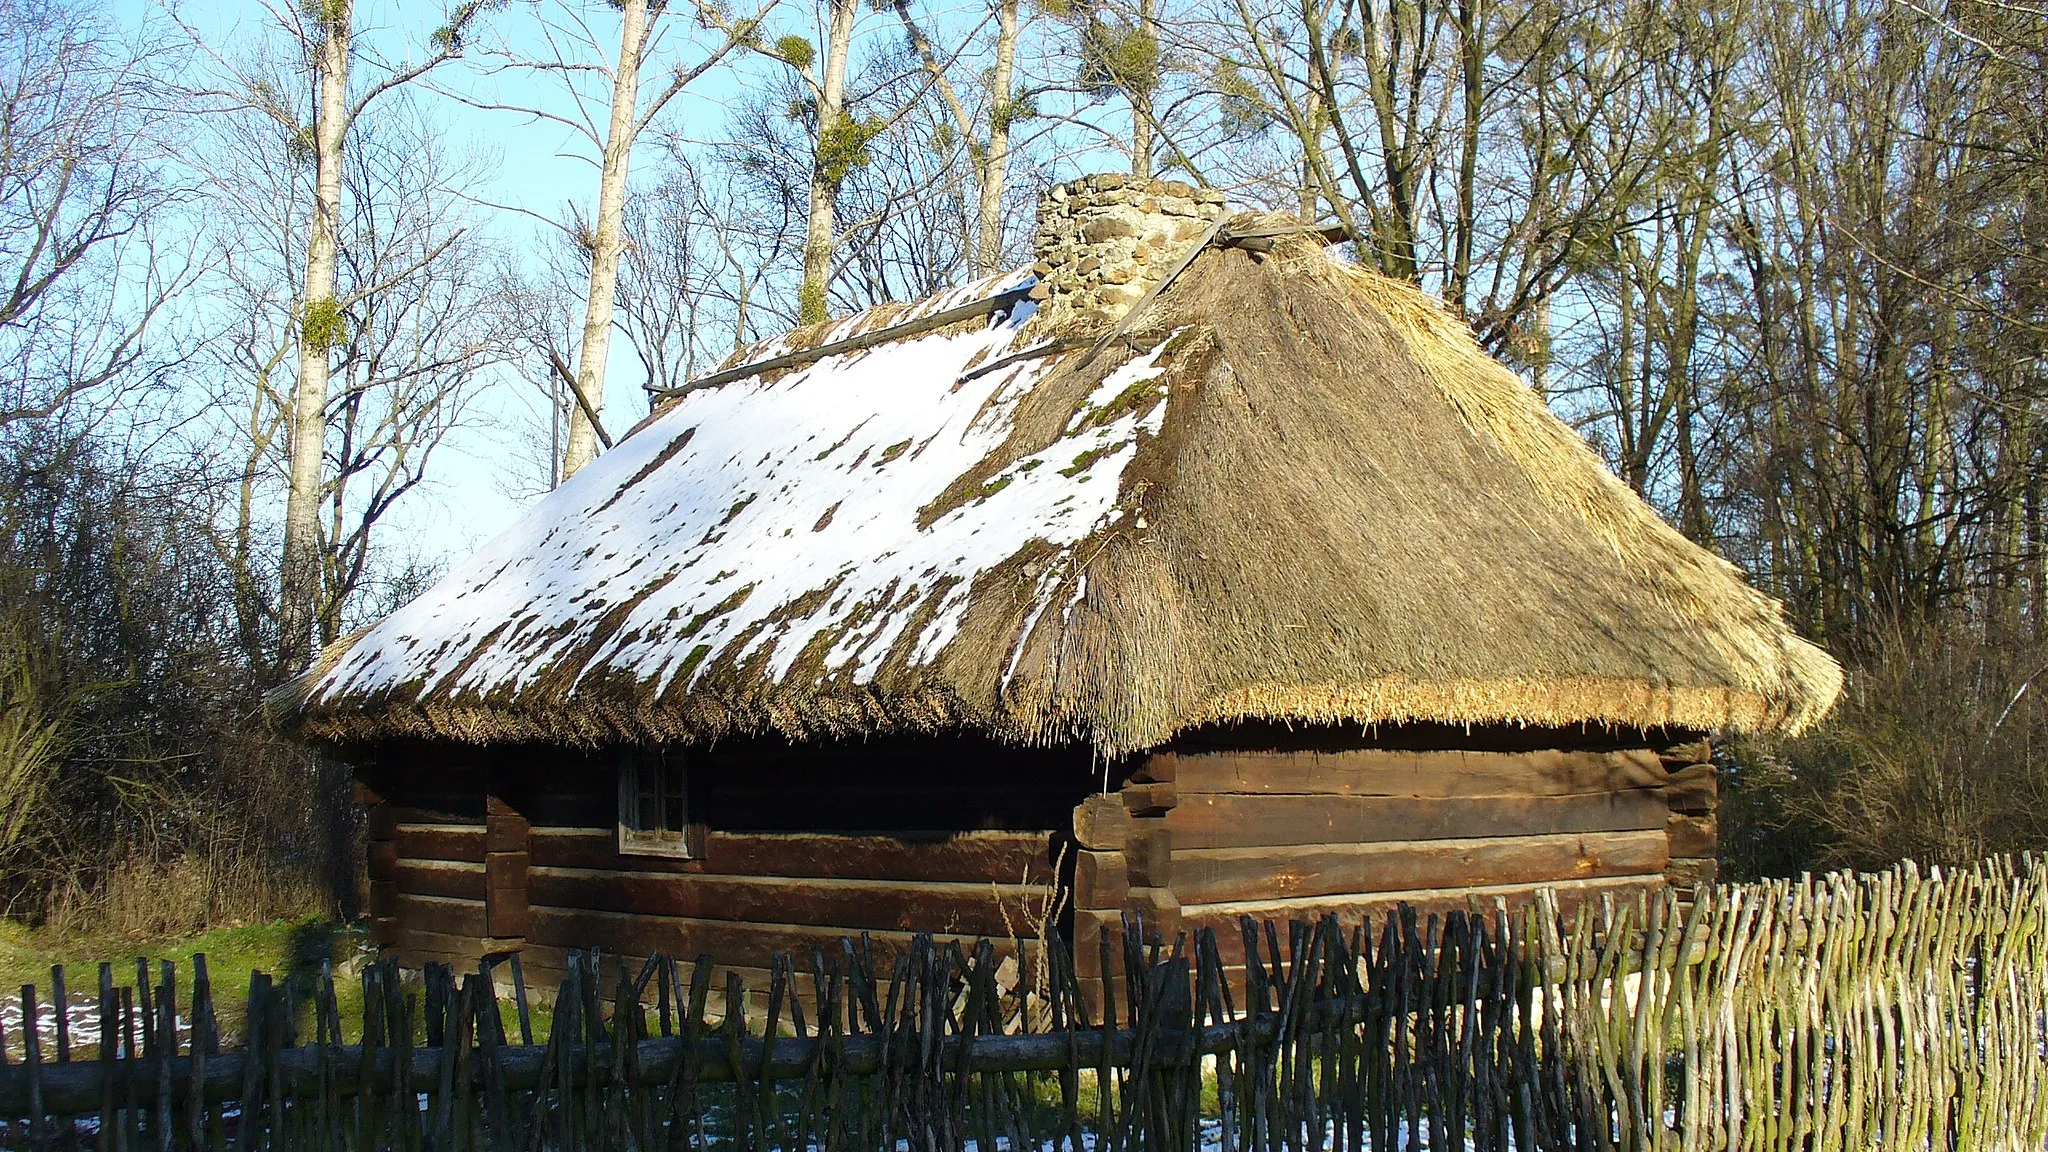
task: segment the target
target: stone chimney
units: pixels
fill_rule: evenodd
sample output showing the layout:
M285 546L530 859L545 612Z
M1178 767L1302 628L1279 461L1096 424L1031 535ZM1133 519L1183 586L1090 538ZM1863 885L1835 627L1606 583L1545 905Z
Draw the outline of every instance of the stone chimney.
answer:
M1119 319L1166 273L1175 259L1228 209L1223 193L1174 181L1147 180L1119 174L1097 174L1052 187L1040 201L1035 252L1041 322L1052 328L1099 327Z

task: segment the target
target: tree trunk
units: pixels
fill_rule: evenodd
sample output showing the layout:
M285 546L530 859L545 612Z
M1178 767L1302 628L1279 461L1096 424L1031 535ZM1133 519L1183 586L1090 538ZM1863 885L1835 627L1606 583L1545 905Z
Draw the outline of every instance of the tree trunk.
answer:
M1679 529L1697 542L1708 543L1710 532L1699 466L1694 421L1699 404L1693 366L1697 343L1699 315L1699 287L1704 243L1710 227L1709 204L1703 197L1693 214L1677 268L1677 280L1666 350L1666 404L1674 419L1679 476Z
M298 371L291 416L289 485L283 538L278 650L283 668L296 670L311 662L310 634L320 587L318 556L318 514L321 498L331 348L341 339L341 316L335 302L339 216L342 192L342 145L348 117L346 98L352 21L352 0L329 0L322 18L321 41L314 60L318 81L318 107L314 127L316 177L299 314Z
M990 129L978 194L976 271L981 276L994 275L1002 265L1002 209L1010 144L1015 55L1019 21L1019 0L998 0L999 29L995 64L991 85Z
M1413 99L1405 94L1397 76L1408 67L1404 53L1421 50L1403 48L1399 12L1388 15L1394 36L1383 38L1374 19L1368 16L1359 23L1364 36L1361 56L1366 72L1367 92L1378 129L1386 198L1383 214L1375 202L1372 210L1378 220L1372 257L1382 272L1399 279L1419 282L1417 193L1420 183L1419 158L1415 152ZM1358 194L1370 198L1373 190L1360 186Z
M624 0L620 51L615 71L610 117L602 159L597 211L593 226L586 314L574 388L581 402L570 403L561 474L566 479L594 459L597 452L597 427L591 416L602 412L613 313L622 252L623 212L638 101L639 77L648 24L648 0Z
M831 0L823 80L819 93L817 136L809 192L803 280L799 297L799 321L804 324L820 322L827 316L826 300L836 239L835 197L851 157L842 155L849 141L844 112L845 73L856 14L855 0Z
M1153 174L1154 132L1150 102L1157 85L1156 75L1141 78L1147 86L1144 91L1133 91L1128 94L1132 105L1131 175L1141 178L1150 178ZM1157 0L1139 0L1137 33L1147 43L1156 47L1159 42L1156 16Z
M1463 318L1471 317L1470 283L1473 272L1475 235L1477 229L1476 176L1483 123L1482 118L1484 50L1480 40L1481 0L1461 0L1457 7L1462 115L1457 181L1457 205L1452 260L1445 296Z

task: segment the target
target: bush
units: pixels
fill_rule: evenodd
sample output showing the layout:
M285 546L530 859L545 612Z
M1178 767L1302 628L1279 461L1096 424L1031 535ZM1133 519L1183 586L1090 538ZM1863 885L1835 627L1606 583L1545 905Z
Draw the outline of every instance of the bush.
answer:
M192 930L206 924L346 910L357 839L345 772L265 729L259 703L269 677L261 649L268 609L237 602L234 558L220 548L204 473L125 457L85 439L41 435L0 443L0 782L9 785L0 809L0 910L35 921L101 924L150 935Z
M2048 642L1972 627L1924 625L1889 629L1849 676L1842 700L1826 724L1812 733L1791 740L1734 742L1727 750L1722 818L1724 862L1732 876L1780 875L1836 867L1876 869L1906 858L1926 863L1964 864L1997 852L2048 848Z

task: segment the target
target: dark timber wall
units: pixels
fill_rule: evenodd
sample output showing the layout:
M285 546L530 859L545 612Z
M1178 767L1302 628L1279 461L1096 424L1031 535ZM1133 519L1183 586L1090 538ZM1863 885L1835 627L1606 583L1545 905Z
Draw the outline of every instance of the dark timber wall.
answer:
M892 951L916 932L1007 940L1037 937L1061 884L1070 888L1060 921L1092 999L1100 938L1134 911L1169 940L1181 928L1215 927L1233 965L1241 915L1278 921L1381 912L1403 902L1432 910L1525 899L1539 886L1557 887L1562 903L1715 878L1715 779L1706 742L1692 735L1405 728L1379 734L1240 726L1199 734L1111 769L1109 794L1086 749L1019 749L972 739L895 739L806 748L770 740L724 743L691 757L692 860L618 852L616 755L531 746L388 745L358 771L370 814L371 911L376 939L398 947L406 962L473 962L481 953L517 949L539 982L557 980L571 949L598 946L623 957L712 954L763 989L769 958L867 932Z
M1125 912L1137 911L1168 940L1178 931L1213 927L1230 965L1242 964L1239 919L1313 920L1333 911L1349 921L1406 903L1429 911L1525 900L1539 887L1554 887L1564 905L1673 884L1688 890L1714 875L1714 778L1706 742L1683 732L1619 736L1581 731L1480 731L1416 727L1379 735L1239 727L1182 740L1141 759L1117 795L1091 798L1076 814L1075 927L1078 968L1092 976L1101 934L1116 934Z
M771 955L837 946L840 937L868 932L884 948L907 944L912 932L1003 939L1036 936L1056 894L1056 842L1065 838L1074 804L1091 790L1087 752L1019 749L976 741L892 740L839 745L828 755L771 741L728 743L692 757L689 769L697 858L681 859L618 852L616 757L548 747L467 748L448 744L394 744L359 771L370 814L371 911L377 940L397 946L406 962L471 962L487 951L519 949L527 971L545 983L558 979L571 949L598 946L623 957L712 954L762 989Z

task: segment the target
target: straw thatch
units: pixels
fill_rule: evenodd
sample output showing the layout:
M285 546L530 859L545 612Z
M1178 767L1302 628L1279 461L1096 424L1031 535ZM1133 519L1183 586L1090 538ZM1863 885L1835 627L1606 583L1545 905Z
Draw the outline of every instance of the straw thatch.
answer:
M976 374L1039 338L1017 315L682 396L416 602L334 649L280 701L303 732L338 742L397 735L594 742L776 730L797 738L962 726L1023 742L1087 741L1109 754L1152 746L1193 725L1243 719L1797 731L1826 712L1841 684L1834 661L1787 630L1777 604L1747 586L1733 567L1663 524L1532 393L1421 292L1329 259L1317 244L1298 239L1262 260L1234 248L1206 251L1137 324L1135 343L1080 369L1078 353L1055 351ZM804 337L817 344L873 318ZM946 299L1015 286L1012 276Z

